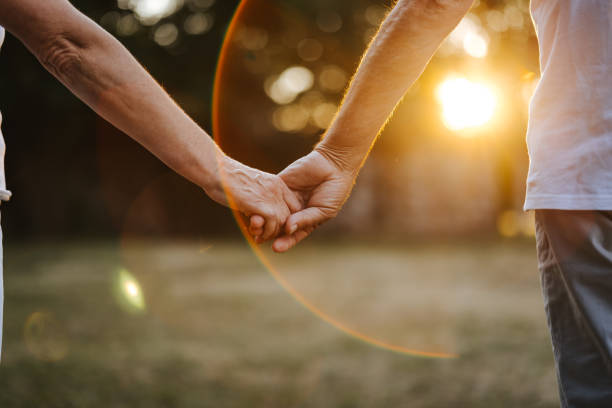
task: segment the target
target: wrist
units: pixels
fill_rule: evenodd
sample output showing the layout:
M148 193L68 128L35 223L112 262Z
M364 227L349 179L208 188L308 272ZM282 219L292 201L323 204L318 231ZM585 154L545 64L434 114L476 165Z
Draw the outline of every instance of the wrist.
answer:
M356 176L360 169L365 159L365 155L361 155L356 152L355 149L348 147L343 147L332 144L324 140L315 146L314 150L316 151L329 161L342 172L346 173L350 173Z
M217 147L212 155L207 155L212 157L202 157L198 162L198 178L196 182L205 192L211 198L216 201L220 201L225 196L223 178L223 168L227 168L227 162L229 158L219 149Z

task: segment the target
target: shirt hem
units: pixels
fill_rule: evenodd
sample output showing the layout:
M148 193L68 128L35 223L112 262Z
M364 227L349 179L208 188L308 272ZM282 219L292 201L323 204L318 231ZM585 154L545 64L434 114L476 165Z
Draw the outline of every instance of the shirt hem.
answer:
M607 211L612 210L612 195L567 195L545 194L528 194L525 201L524 208L525 211L531 210L544 209L571 210L584 210Z

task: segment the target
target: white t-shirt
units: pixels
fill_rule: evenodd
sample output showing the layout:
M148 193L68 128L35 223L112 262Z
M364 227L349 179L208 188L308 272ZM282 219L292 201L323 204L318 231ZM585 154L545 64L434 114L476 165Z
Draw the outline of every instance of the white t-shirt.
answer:
M612 0L531 0L531 11L536 27L540 50L541 79L531 102L527 141L530 157L530 162L525 209L606 210L612 210Z

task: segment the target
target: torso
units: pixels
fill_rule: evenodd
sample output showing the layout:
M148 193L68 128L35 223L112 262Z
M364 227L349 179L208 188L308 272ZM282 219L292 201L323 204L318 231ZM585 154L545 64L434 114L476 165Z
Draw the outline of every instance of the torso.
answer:
M612 210L612 2L608 0L532 0L531 7L540 45L540 61L542 76L531 103L527 138L531 161L527 189L526 209L543 208L578 210Z

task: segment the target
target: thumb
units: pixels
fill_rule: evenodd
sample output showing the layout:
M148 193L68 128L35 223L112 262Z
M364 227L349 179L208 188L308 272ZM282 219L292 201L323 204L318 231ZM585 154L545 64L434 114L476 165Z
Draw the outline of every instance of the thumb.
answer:
M311 228L307 230L298 230L295 234L291 235L287 235L277 238L274 243L272 247L274 251L278 253L282 253L287 251L295 246L311 234L314 229L315 228Z
M299 195L295 192L291 190L285 184L283 191L283 198L291 213L297 212L303 209L304 205Z
M285 227L286 233L290 235L294 234L297 230L306 230L317 226L330 218L321 208L315 207L310 207L290 215L286 222Z
M319 167L313 164L312 160L308 155L299 159L280 172L278 175L291 189L300 189L311 188L319 184L326 175Z
M278 175L289 188L303 188L304 180L304 176L297 170L296 166L292 165L287 168L278 174Z

